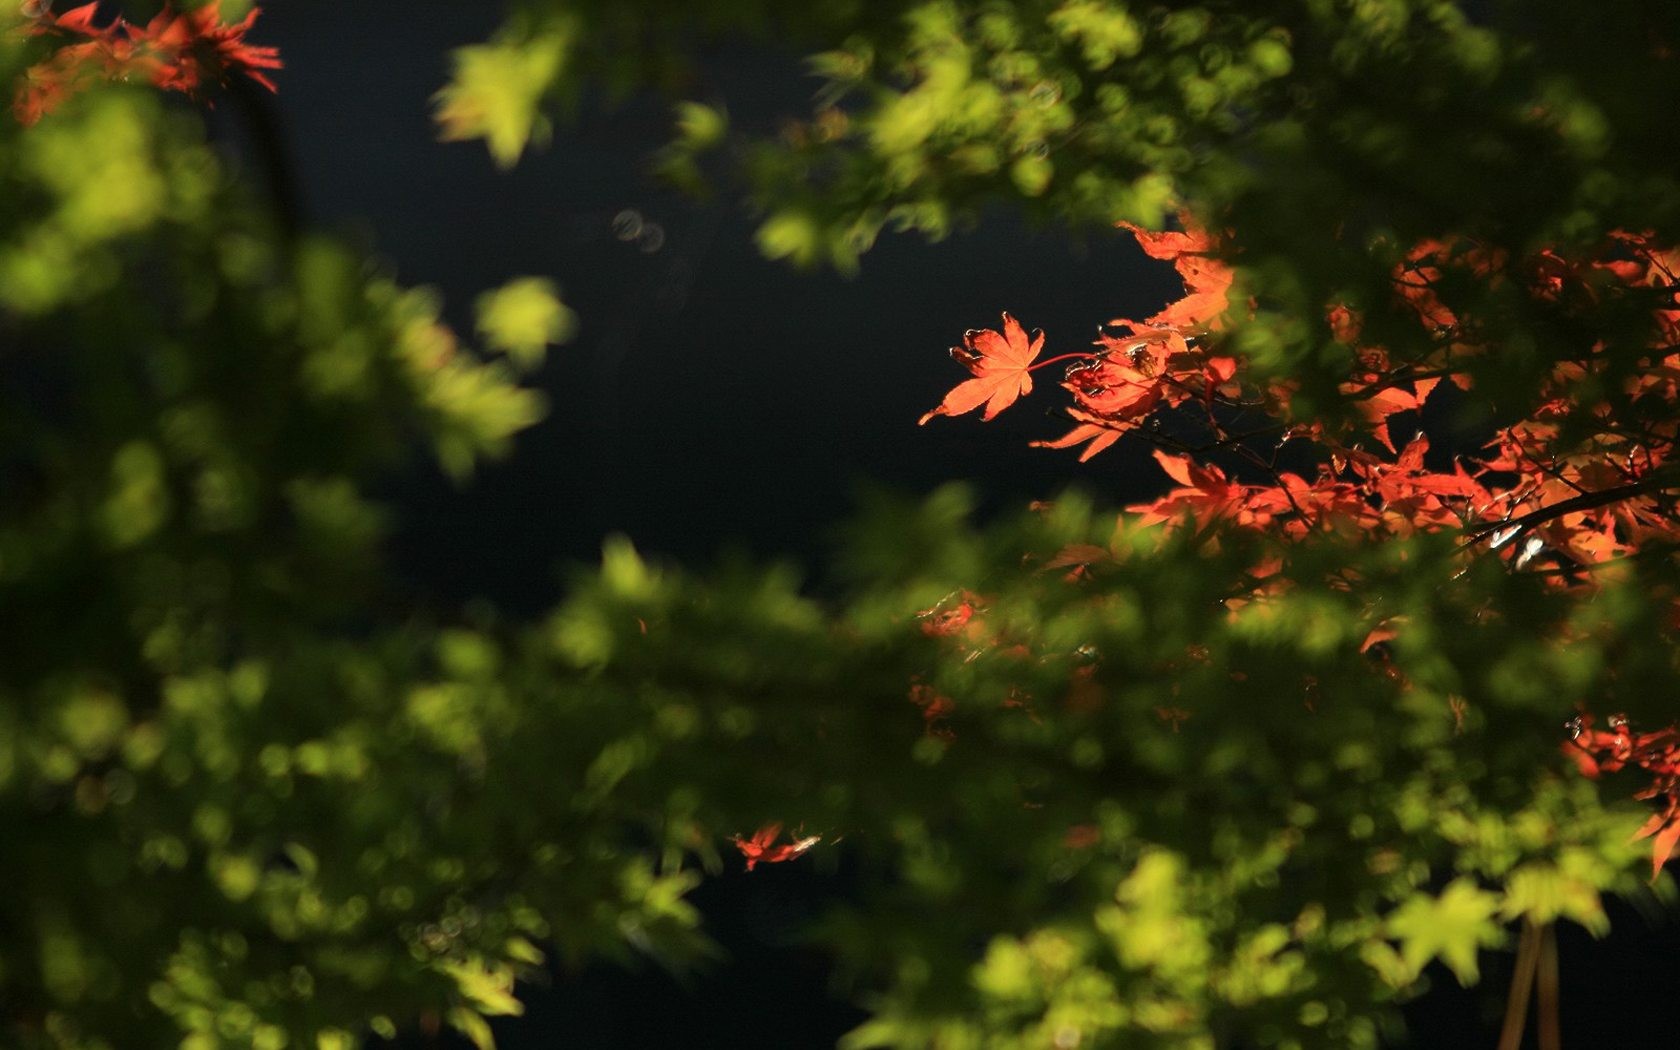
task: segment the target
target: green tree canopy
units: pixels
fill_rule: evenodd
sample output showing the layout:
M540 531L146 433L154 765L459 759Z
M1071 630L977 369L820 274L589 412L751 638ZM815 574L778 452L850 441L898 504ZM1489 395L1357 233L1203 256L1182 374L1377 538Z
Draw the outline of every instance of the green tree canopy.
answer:
M481 352L442 327L435 297L388 281L342 243L290 229L206 147L201 120L139 83L106 83L98 61L58 80L80 35L0 14L0 82L67 89L39 119L0 118L0 834L11 891L0 899L0 1033L23 1048L346 1047L432 1012L487 1047L487 1016L518 1011L512 983L544 958L646 953L680 966L706 951L687 891L736 854L728 839L775 823L855 853L867 888L819 929L874 1016L847 1041L858 1047L1376 1046L1434 959L1467 982L1516 921L1604 926L1603 893L1645 894L1637 779L1584 779L1558 751L1578 705L1654 728L1673 721L1675 565L1661 534L1581 589L1520 567L1453 530L1314 530L1289 540L1227 520L1173 528L1070 499L980 528L962 491L873 508L850 531L845 598L818 604L786 572L733 566L703 576L646 564L619 541L550 615L524 624L481 610L441 623L414 617L380 566L385 513L366 493L421 446L463 480L544 411L519 377L572 322L543 279L520 280L480 301ZM719 99L682 100L662 167L681 182L746 195L768 255L850 268L885 227L941 234L999 196L1077 224L1186 222L1217 232L1237 304L1205 338L1241 358L1253 386L1287 384L1291 422L1358 419L1345 387L1359 359L1323 320L1340 303L1396 361L1428 361L1439 341L1394 295L1395 272L1420 242L1462 240L1513 258L1596 252L1614 230L1660 247L1680 243L1672 107L1680 16L1666 7L1317 1L1145 6L1091 0L889 4L623 4L521 0L493 41L461 52L437 109L445 137L480 137L509 164L554 115L653 83L683 93L686 57L710 35L753 31L809 46L819 103L772 138L732 132ZM1672 402L1628 397L1597 416L1593 394L1654 369L1650 317L1664 290L1543 303L1472 268L1445 278L1459 328L1482 350L1451 362L1490 419L1525 420L1551 399L1564 432L1591 439L1638 417L1645 445L1672 439ZM1559 400L1555 367L1591 349L1610 364ZM1254 599L1255 566L1269 561L1287 584Z

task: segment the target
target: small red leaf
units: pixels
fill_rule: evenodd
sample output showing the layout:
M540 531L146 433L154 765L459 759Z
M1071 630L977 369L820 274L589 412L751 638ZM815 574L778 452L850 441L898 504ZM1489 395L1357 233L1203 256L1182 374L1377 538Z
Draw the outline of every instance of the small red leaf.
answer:
M1657 834L1653 841L1652 852L1653 865L1652 880L1655 881L1680 839L1680 819L1671 818L1661 832Z
M1194 485L1190 473L1190 458L1186 455L1174 455L1157 450L1153 453L1154 457L1166 473L1181 486L1190 487Z
M1122 434L1118 428L1095 423L1081 423L1063 437L1053 440L1031 442L1031 447L1058 448L1068 448L1083 442L1090 442L1078 458L1081 463L1115 443Z
M747 840L736 835L733 841L746 859L746 870L752 871L758 863L777 863L797 858L819 842L821 836L811 836L794 840L778 846L774 844L781 833L782 826L779 822L767 825L759 829Z
M1669 821L1669 814L1665 812L1659 812L1652 815L1631 837L1630 841L1635 841L1652 835L1665 826Z

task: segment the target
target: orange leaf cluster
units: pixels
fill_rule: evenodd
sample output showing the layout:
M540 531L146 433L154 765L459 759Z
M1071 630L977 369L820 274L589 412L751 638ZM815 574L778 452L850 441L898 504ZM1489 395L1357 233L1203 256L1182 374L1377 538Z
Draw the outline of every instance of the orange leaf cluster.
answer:
M1033 444L1058 449L1088 442L1080 457L1082 462L1106 448L1158 408L1176 406L1196 397L1210 401L1233 381L1237 368L1234 358L1208 355L1191 344L1203 334L1216 330L1227 306L1233 271L1215 258L1212 238L1200 232L1152 233L1129 226L1148 255L1173 262L1185 284L1187 295L1142 322L1121 318L1110 321L1095 341L1098 351L1074 353L1034 364L1044 336L1036 332L1030 344L1019 324L1005 313L1003 332L969 331L963 347L952 348L952 354L976 375L952 390L938 407L921 418L922 424L937 415L957 415L986 403L985 421L1032 390L1031 370L1072 358L1061 385L1072 395L1076 405L1067 412L1078 425L1063 438Z
M223 23L216 0L194 10L179 13L167 5L143 26L118 18L102 26L96 23L97 3L88 3L55 16L42 5L23 31L31 36L47 38L58 45L50 56L27 70L13 97L13 113L22 124L33 124L91 82L141 79L161 88L198 96L206 84L222 84L235 75L244 75L272 91L277 88L264 71L282 68L277 49L246 44L245 35L261 11L254 7L239 23Z
M1652 783L1635 797L1642 799L1661 799L1661 807L1634 835L1635 839L1653 837L1653 881L1680 841L1680 730L1673 726L1646 733L1633 734L1626 715L1612 715L1608 720L1608 730L1594 730L1592 715L1583 713L1569 722L1570 742L1566 747L1583 773L1594 778L1632 764L1652 774Z

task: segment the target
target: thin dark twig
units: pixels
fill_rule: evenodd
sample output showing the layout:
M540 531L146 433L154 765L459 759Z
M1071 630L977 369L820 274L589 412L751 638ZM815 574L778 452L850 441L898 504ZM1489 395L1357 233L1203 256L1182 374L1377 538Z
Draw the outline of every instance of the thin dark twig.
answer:
M1421 380L1446 378L1464 373L1464 368L1441 367L1433 369L1405 370L1396 370L1396 374L1362 388L1345 396L1348 401L1357 401L1369 399L1387 390L1394 389L1400 382L1411 382Z
M1646 563L1656 561L1663 557L1672 556L1675 552L1673 545L1660 545L1628 554L1608 557L1596 562L1573 562L1565 566L1540 570L1530 570L1529 574L1536 577L1559 576L1572 576L1585 572L1593 572L1614 565L1626 563Z
M1565 476L1557 465L1555 455L1552 464L1548 465L1531 455L1525 450L1519 450L1523 459L1530 463L1539 471L1569 487L1581 495L1589 495L1590 491Z
M1234 451L1262 469L1269 475L1278 489L1282 491L1295 514L1311 529L1319 523L1310 517L1299 504L1289 486L1284 483L1280 473L1275 466L1275 462L1269 462L1247 447L1239 445L1234 447Z
M1188 454L1197 455L1228 448L1241 451L1241 443L1250 439L1285 428L1285 424L1277 424L1238 434L1232 434L1212 442L1201 444L1193 444L1177 437L1144 427L1130 421L1108 422L1098 419L1090 421L1078 421L1123 433L1135 432L1148 441L1161 447Z
M1507 999L1507 1005L1497 1050L1519 1050L1526 1021L1530 991L1534 987L1538 954L1539 930L1530 922L1525 920Z
M1559 968L1555 924L1548 921L1542 928L1537 984L1538 1041L1540 1050L1561 1050L1561 1029L1559 1011Z

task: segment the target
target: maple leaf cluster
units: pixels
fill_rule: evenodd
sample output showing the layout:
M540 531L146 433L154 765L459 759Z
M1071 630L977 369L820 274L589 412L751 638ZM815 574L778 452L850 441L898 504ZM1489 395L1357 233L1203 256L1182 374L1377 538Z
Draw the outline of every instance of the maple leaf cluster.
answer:
M1205 234L1134 232L1148 255L1173 261L1185 281L1187 296L1141 322L1118 318L1096 339L1097 350L1034 364L1043 336L1027 345L1020 324L1006 314L1003 332L971 332L958 352L975 375L921 421L987 404L986 420L1031 389L1030 370L1073 357L1061 384L1072 396L1073 431L1040 447L1085 445L1083 461L1132 432L1161 446L1156 460L1180 487L1135 510L1156 521L1225 521L1277 528L1288 536L1331 527L1395 533L1458 527L1527 566L1540 547L1577 565L1594 565L1656 541L1678 540L1664 495L1680 480L1666 466L1676 437L1673 415L1645 409L1638 429L1600 426L1587 438L1563 445L1566 417L1609 413L1608 405L1582 404L1577 393L1585 378L1609 373L1613 363L1627 374L1605 400L1673 405L1680 384L1680 353L1654 353L1630 370L1592 348L1579 359L1560 362L1545 382L1543 403L1533 415L1499 430L1480 457L1456 459L1444 470L1426 464L1430 443L1421 433L1399 448L1390 433L1394 415L1421 409L1444 378L1465 391L1473 386L1472 365L1488 350L1442 300L1437 287L1448 271L1466 269L1490 282L1527 277L1536 298L1592 297L1672 285L1675 257L1637 236L1617 233L1609 256L1570 260L1545 251L1520 275L1511 263L1470 243L1429 242L1413 250L1395 274L1395 295L1434 333L1437 350L1421 358L1399 360L1382 347L1357 344L1360 319L1342 304L1327 311L1331 331L1349 345L1353 366L1341 392L1368 424L1364 431L1331 434L1319 423L1288 419L1288 381L1244 382L1238 357L1207 346L1229 308L1231 270L1212 256L1214 241ZM1261 457L1252 439L1263 434L1313 442L1323 454L1317 474L1306 478ZM1154 424L1166 409L1193 407L1210 437L1199 444L1166 435ZM1653 310L1655 347L1680 344L1680 311L1670 288ZM1225 451L1267 477L1266 483L1238 484L1220 467L1192 460ZM1284 418L1244 432L1230 422L1258 405Z
M1463 559L1497 557L1510 571L1534 573L1553 589L1591 594L1599 571L1627 560L1680 548L1675 502L1680 476L1674 457L1680 422L1680 253L1639 232L1617 231L1594 249L1569 254L1548 248L1523 259L1464 238L1424 240L1403 253L1391 276L1392 310L1423 333L1404 354L1364 336L1364 317L1344 303L1326 303L1328 337L1343 347L1350 365L1339 391L1352 422L1332 425L1291 414L1292 382L1286 377L1259 377L1220 340L1228 319L1253 306L1230 301L1233 250L1205 231L1153 232L1127 226L1147 255L1175 265L1186 295L1141 321L1118 319L1103 327L1092 349L1034 363L1044 342L1005 313L1002 332L971 332L953 353L974 375L921 420L985 407L987 420L1031 390L1031 371L1069 359L1062 378L1073 430L1041 447L1083 446L1082 462L1131 434L1156 445L1155 459L1175 487L1152 500L1126 508L1141 524L1188 530L1217 544L1213 526L1254 530L1287 544L1322 532L1380 538L1456 530ZM1446 384L1472 394L1497 358L1495 340L1456 306L1467 290L1498 292L1592 332L1587 320L1606 315L1636 321L1619 336L1587 340L1540 373L1532 411L1502 427L1474 453L1443 458L1422 432L1403 439L1409 420ZM1654 777L1642 798L1664 800L1642 834L1654 836L1653 860L1659 869L1680 840L1680 730L1671 728L1629 737L1624 718L1609 733L1593 732L1585 714L1572 750L1592 772L1633 764ZM1248 575L1249 590L1227 603L1233 609L1286 587L1274 548ZM1279 450L1293 441L1292 462L1314 464L1306 469L1279 466ZM1107 557L1099 550L1060 559L1062 567ZM1388 623L1365 644L1370 649L1400 629ZM1216 454L1234 462L1236 473L1211 461Z
M97 81L145 81L159 88L199 97L208 85L226 84L233 76L245 76L273 92L277 88L265 72L282 67L276 48L247 44L244 37L261 11L255 7L237 23L223 23L218 1L180 13L167 5L143 26L118 18L99 25L97 3L88 3L54 16L47 4L25 5L32 18L21 26L22 33L50 41L55 47L49 56L28 69L14 93L13 114L24 125L34 124L80 90Z
M1058 448L1089 442L1081 458L1082 462L1106 448L1158 408L1176 406L1197 397L1209 401L1236 375L1235 359L1209 355L1191 346L1201 333L1215 329L1225 309L1233 272L1213 256L1212 238L1200 233L1149 233L1131 228L1148 255L1172 261L1186 285L1188 295L1141 322L1123 318L1111 320L1097 339L1098 352L1073 353L1036 363L1045 336L1036 331L1030 340L1019 322L1005 312L1002 332L983 330L965 333L964 344L950 353L976 376L953 389L937 407L920 418L923 424L938 415L960 415L984 404L983 420L989 420L1032 390L1032 371L1072 359L1061 384L1076 401L1067 414L1079 424L1062 439L1034 444Z
M1626 716L1618 713L1609 717L1607 730L1595 730L1591 713L1581 713L1567 724L1570 740L1565 747L1584 775L1595 778L1631 765L1650 773L1652 783L1636 795L1638 799L1660 800L1660 807L1635 834L1634 839L1653 837L1653 879L1658 874L1680 841L1680 730L1672 726L1645 733L1634 733Z

